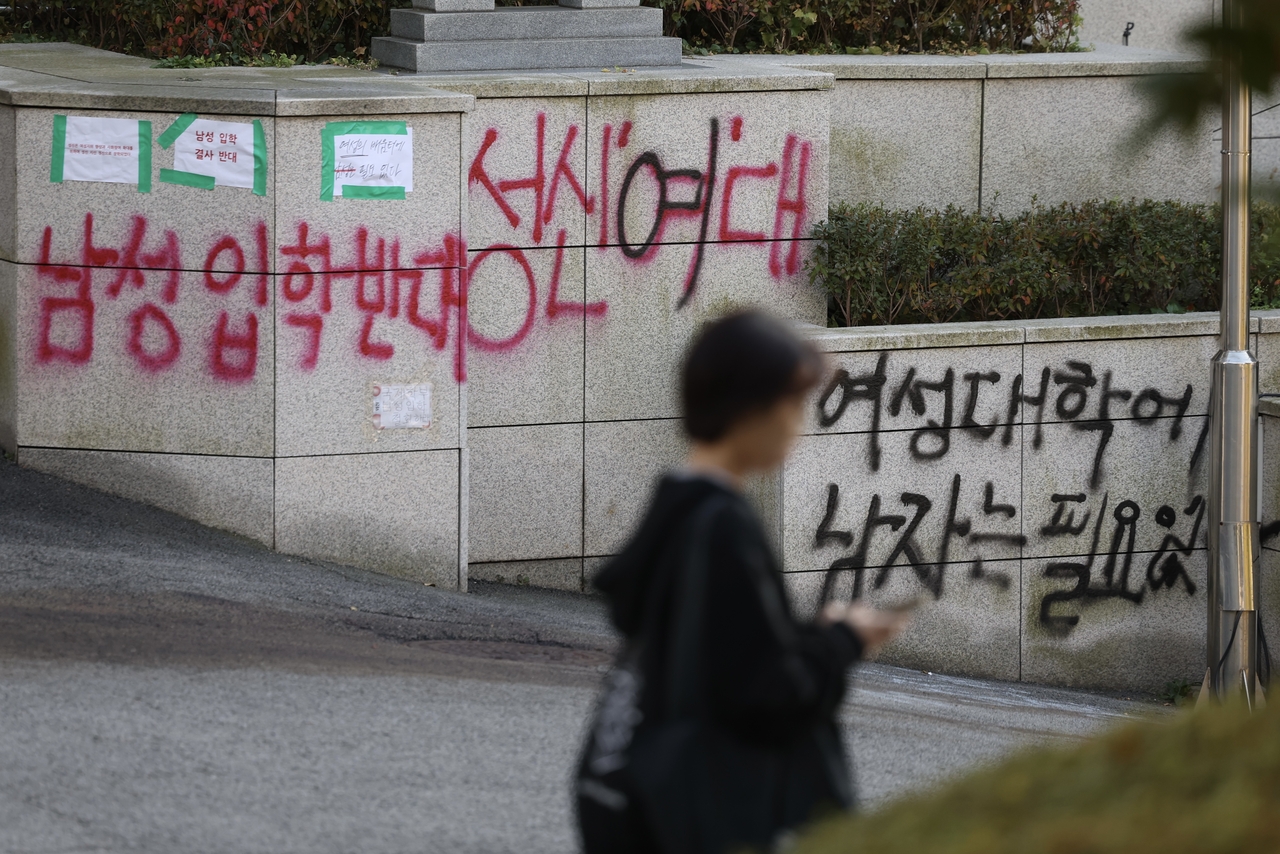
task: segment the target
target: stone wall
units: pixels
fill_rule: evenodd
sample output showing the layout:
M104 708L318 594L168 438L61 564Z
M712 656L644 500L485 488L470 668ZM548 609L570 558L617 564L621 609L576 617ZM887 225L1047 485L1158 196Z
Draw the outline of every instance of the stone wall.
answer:
M1219 143L1213 140L1216 122L1207 120L1191 139L1169 132L1139 150L1130 139L1149 107L1135 84L1149 74L1186 72L1203 66L1187 55L1102 44L1083 53L973 56L829 57L768 57L763 60L835 75L831 114L832 202L879 202L891 208L955 206L1017 214L1037 200L1044 204L1105 198L1152 198L1204 202L1216 201L1220 167ZM1255 168L1259 175L1271 167L1266 159Z
M819 330L809 334L838 372L813 398L808 429L781 477L781 547L790 583L802 610L813 608L825 583L839 595L855 594L888 606L918 600L922 605L909 631L884 651L886 661L922 669L1100 688L1160 688L1175 677L1198 681L1204 671L1206 436L1210 361L1217 349L1218 316L1198 315ZM1280 358L1280 312L1255 317L1253 346L1263 366ZM1274 465L1267 464L1265 520L1276 514ZM1265 388L1275 388L1273 367L1263 374Z
M447 316L449 282L458 279L463 222L461 147L470 97L404 81L391 88L362 85L367 76L320 68L289 76L242 70L156 72L148 62L66 45L1 47L0 200L6 203L0 240L0 441L21 463L151 503L294 554L360 565L454 588L465 575L465 399L454 372L459 334ZM400 202L349 198L321 202L321 130L336 116L403 122L414 135L414 189ZM259 133L267 156L262 187L198 187L166 180L179 146L164 144L164 133L187 112ZM52 153L60 115L136 123L152 161L134 184L59 180ZM432 383L432 424L415 430L376 430L371 399L378 383Z
M803 271L808 229L827 214L829 76L775 66L692 66L637 74L597 73L509 79L455 76L431 79L477 98L464 158L468 166L469 316L474 332L468 358L468 443L470 450L470 577L581 589L587 571L622 544L647 495L650 480L682 457L674 378L679 356L700 323L737 305L763 304L800 321L821 322L825 307ZM530 184L541 171L548 177L544 193ZM523 257L533 276L528 283L517 272Z

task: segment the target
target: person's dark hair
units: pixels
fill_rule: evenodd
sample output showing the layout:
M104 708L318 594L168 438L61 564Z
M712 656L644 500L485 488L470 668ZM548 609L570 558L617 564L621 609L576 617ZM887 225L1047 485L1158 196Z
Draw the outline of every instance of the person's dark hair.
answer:
M686 433L694 440L708 442L718 441L742 418L768 409L785 397L806 392L817 384L822 374L822 360L815 348L803 341L783 322L760 311L749 310L736 313L712 322L702 329L688 350L682 371L682 400Z

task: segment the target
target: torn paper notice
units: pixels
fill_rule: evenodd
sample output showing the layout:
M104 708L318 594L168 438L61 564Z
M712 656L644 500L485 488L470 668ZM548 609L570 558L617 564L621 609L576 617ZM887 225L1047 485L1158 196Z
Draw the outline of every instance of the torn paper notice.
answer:
M255 133L253 124L195 119L174 143L174 170L212 177L218 186L252 189L255 185Z
M322 134L322 201L337 198L402 199L413 190L413 131L403 122L345 122L327 124Z
M54 117L53 163L51 177L54 182L77 181L134 184L149 190L151 166L151 122L132 119L106 118L58 115Z
M374 386L373 409L373 421L376 428L383 429L401 429L430 427L431 421L431 383L422 384L386 384Z

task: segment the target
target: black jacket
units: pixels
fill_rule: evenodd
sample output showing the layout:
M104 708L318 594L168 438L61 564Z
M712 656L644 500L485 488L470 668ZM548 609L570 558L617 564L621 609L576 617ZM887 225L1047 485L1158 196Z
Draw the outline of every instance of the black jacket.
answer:
M846 671L860 656L863 648L856 635L843 624L824 627L797 621L792 615L778 563L755 513L739 493L708 477L675 472L660 481L646 517L624 551L599 573L593 584L608 597L615 626L631 641L649 624L648 652L640 664L647 688L640 704L646 720L657 720L665 706L662 694L665 642L672 606L676 561L669 558L693 547L686 522L701 503L718 494L721 508L709 521L708 583L701 641L706 710L712 723L750 744L786 746L820 728L836 736L835 716L846 687Z

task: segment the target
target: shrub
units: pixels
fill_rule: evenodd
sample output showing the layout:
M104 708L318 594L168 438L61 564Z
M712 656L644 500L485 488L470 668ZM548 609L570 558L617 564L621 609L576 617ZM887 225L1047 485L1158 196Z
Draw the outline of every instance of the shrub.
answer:
M1280 803L1280 703L1252 716L1239 704L1181 713L1169 723L1135 722L1077 747L1033 750L958 780L934 792L908 798L867 816L834 819L815 829L791 850L796 854L1018 854L1049 852L1089 854L1233 854L1280 850L1280 823L1275 820L1276 803Z
M1059 51L1074 47L1079 0L738 0L644 0L663 9L667 32L699 51L850 52ZM137 55L160 57L216 56L233 63L272 52L315 60L328 56L352 56L374 36L388 32L390 8L409 5L406 0L14 0L8 24L18 38L69 41ZM536 5L548 0L497 0L499 5Z
M1217 206L1149 201L1102 201L1036 207L1015 217L969 212L960 209L895 211L869 204L836 207L812 232L818 244L807 265L811 280L824 288L829 296L829 324L843 326L905 323L1113 315L1217 309L1220 286L1221 220ZM1251 300L1256 308L1280 305L1280 208L1258 202L1252 212Z
M1005 51L1063 51L1074 47L1079 19L1079 0L1031 0L1017 3L1006 0L655 0L666 11L668 33L682 37L691 47L718 50L762 50L770 52L950 52L966 50Z
M164 58L217 57L220 64L261 64L263 57L296 56L312 61L332 56L357 56L365 52L370 38L388 32L390 7L408 6L407 0L185 0L14 0L9 26L17 37L73 42L136 55Z

